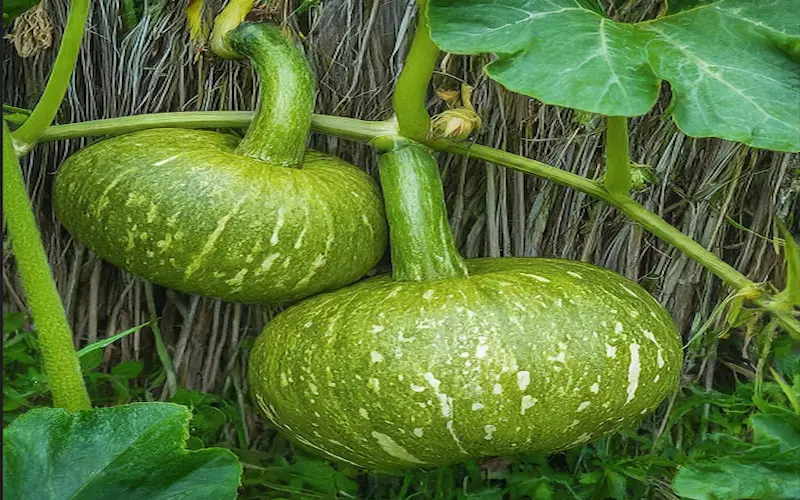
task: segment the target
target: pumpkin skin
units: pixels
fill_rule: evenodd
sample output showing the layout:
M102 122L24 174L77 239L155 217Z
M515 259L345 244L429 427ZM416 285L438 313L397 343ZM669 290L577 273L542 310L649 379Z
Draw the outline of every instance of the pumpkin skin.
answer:
M387 243L387 230L380 191L370 175L340 159L308 150L301 168L284 168L236 153L237 137L208 131L177 129L157 129L137 132L101 141L77 152L63 164L55 180L53 196L56 215L69 232L99 256L132 273L162 285L188 293L204 295L241 303L267 303L289 301L353 283L380 260Z
M545 258L505 258L468 260L469 278L399 282L385 275L306 300L275 317L257 340L250 359L250 383L255 401L270 420L292 438L335 459L370 468L422 467L446 465L477 457L558 451L603 437L641 419L676 388L682 360L681 344L675 325L665 309L641 287L616 273L585 263Z

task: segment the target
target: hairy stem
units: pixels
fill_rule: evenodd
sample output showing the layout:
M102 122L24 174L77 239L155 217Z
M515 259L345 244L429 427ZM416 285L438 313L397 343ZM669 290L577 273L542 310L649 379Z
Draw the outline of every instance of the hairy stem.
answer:
M57 56L46 86L41 98L29 117L13 134L13 144L18 154L26 152L36 144L38 139L54 119L63 99L70 81L79 53L90 6L90 0L72 0L65 29Z
M486 146L445 139L423 141L428 146L435 150L478 158L520 171L530 173L568 187L574 188L612 205L659 238L675 246L737 290L753 288L755 283L658 216L631 199L612 195L602 184L586 178L534 160ZM242 128L247 127L253 114L248 112L193 112L189 113L164 113L84 122L50 127L41 138L42 142L89 136L117 135L147 128L162 127L213 128L219 127ZM391 135L392 124L387 122L370 122L338 117L314 115L312 119L312 130L323 133L361 142L369 142L378 137Z
M73 346L73 338L48 262L22 175L18 159L14 152L11 135L6 123L3 121L3 168L2 178L3 210L11 240L13 252L27 297L27 302L36 325L44 366L52 393L54 406L73 411L90 409L90 401L83 379L78 358Z
M429 133L431 120L426 108L428 87L439 55L439 49L431 40L425 11L428 0L417 0L418 12L418 22L411 46L398 80L393 96L393 106L398 121L400 133L409 138L416 140L424 140Z
M628 117L616 116L606 116L607 129L605 135L606 170L604 176L604 185L607 191L614 195L628 198L630 192L631 184L628 127Z
M419 143L399 136L386 147L379 146L379 171L390 231L393 277L397 281L426 281L468 276L467 269L455 246L447 214L441 177L436 159L430 150Z

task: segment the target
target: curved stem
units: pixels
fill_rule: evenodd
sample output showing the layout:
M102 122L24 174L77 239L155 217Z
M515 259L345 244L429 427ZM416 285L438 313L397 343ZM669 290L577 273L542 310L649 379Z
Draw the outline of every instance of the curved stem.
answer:
M426 108L427 98L427 93L432 74L439 56L439 49L431 40L427 21L426 10L427 0L417 0L418 12L418 22L410 49L399 77L393 96L393 106L398 120L400 133L405 136L415 140L422 140L426 138L430 129L431 120Z
M251 60L259 78L259 100L254 118L246 134L236 149L237 153L255 158L274 165L300 168L305 151L314 105L316 89L315 77L305 56L274 26L261 23L244 23L227 34L226 40L233 49Z
M675 246L737 290L754 287L755 283L658 216L631 199L614 196L598 182L525 157L488 147L461 141L438 139L423 142L434 150L469 156L548 179L559 184L579 190L613 206L666 242ZM109 119L62 125L52 126L41 137L41 142L88 136L114 135L154 127L188 127L193 128L246 127L253 113L243 112L192 112L188 113L168 113ZM368 142L378 137L390 135L392 126L391 122L370 122L338 117L314 115L312 119L312 130L360 142Z
M80 49L90 5L90 0L72 0L65 29L59 50L45 89L38 103L28 119L12 134L14 147L18 154L26 152L36 144L38 139L54 119L64 97L74 69Z
M391 142L379 155L379 171L390 231L393 277L394 281L426 281L468 276L467 269L454 244L447 214L441 177L436 160L430 150L421 144L400 136L389 142L384 136L382 143Z
M611 193L617 196L628 198L630 194L631 183L628 126L628 118L620 116L606 116L607 127L605 137L606 168L604 176L604 186Z
M18 159L15 155L10 131L3 121L3 168L2 179L3 209L17 266L27 295L27 301L36 325L45 370L52 393L54 406L73 411L89 409L90 403L73 343L73 337L53 279L22 175Z

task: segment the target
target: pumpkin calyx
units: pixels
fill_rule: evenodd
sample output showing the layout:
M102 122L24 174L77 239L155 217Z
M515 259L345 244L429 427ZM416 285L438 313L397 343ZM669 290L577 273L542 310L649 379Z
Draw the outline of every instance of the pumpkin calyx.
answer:
M237 148L235 153L258 159L277 166L300 168L306 148L306 142L310 129L316 90L315 77L304 54L294 46L294 42L286 38L277 27L268 24L245 22L227 33L225 39L231 48L250 59L259 78L259 98L254 118L244 137Z
M390 231L391 251L393 266L393 279L397 281L421 281L468 277L467 268L454 243L448 219L439 169L432 152L421 144L406 138L395 136L380 144L383 151L379 156L379 172L384 195Z

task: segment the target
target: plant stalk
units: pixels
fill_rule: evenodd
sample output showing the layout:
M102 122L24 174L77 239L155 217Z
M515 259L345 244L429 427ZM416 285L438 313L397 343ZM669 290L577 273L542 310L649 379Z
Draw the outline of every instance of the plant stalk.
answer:
M628 198L630 197L631 183L628 126L628 118L621 116L606 116L607 128L605 134L605 145L606 167L604 178L604 185L607 191L613 195Z
M431 126L431 120L426 108L428 87L440 52L438 47L431 41L426 12L427 0L417 0L418 12L418 21L411 47L407 56L399 77L393 96L393 105L399 126L399 131L403 136L420 141L427 137Z
M12 134L14 147L18 155L24 153L31 149L56 116L68 87L79 54L90 7L90 0L72 0L64 32L56 59L44 91L39 101L28 119Z
M276 27L263 23L244 23L227 34L226 40L233 49L250 59L259 77L259 100L253 120L236 150L237 153L261 160L269 164L287 167L301 167L305 151L316 94L315 77L305 56Z
M447 214L441 176L435 157L429 149L417 142L401 137L388 141L383 137L380 143L390 142L387 148L379 146L379 172L391 237L392 276L395 281L426 281L468 276L466 265L455 246Z
M90 401L84 382L78 358L73 346L73 338L48 262L34 214L25 186L18 159L15 154L11 134L7 124L3 122L3 169L2 177L3 211L12 244L12 249L27 297L27 301L37 329L44 367L52 393L54 406L73 411L91 409Z
M602 184L586 178L534 160L486 146L445 139L438 139L423 142L434 150L473 157L541 177L588 194L613 206L662 240L675 246L716 275L735 290L754 289L755 283L658 216L633 200L612 195ZM126 117L52 126L40 137L43 142L90 136L116 135L149 128L168 127L201 128L242 128L247 127L254 113L248 112L177 112ZM393 124L389 122L372 122L315 114L312 118L312 130L360 142L369 142L379 137L391 135Z

